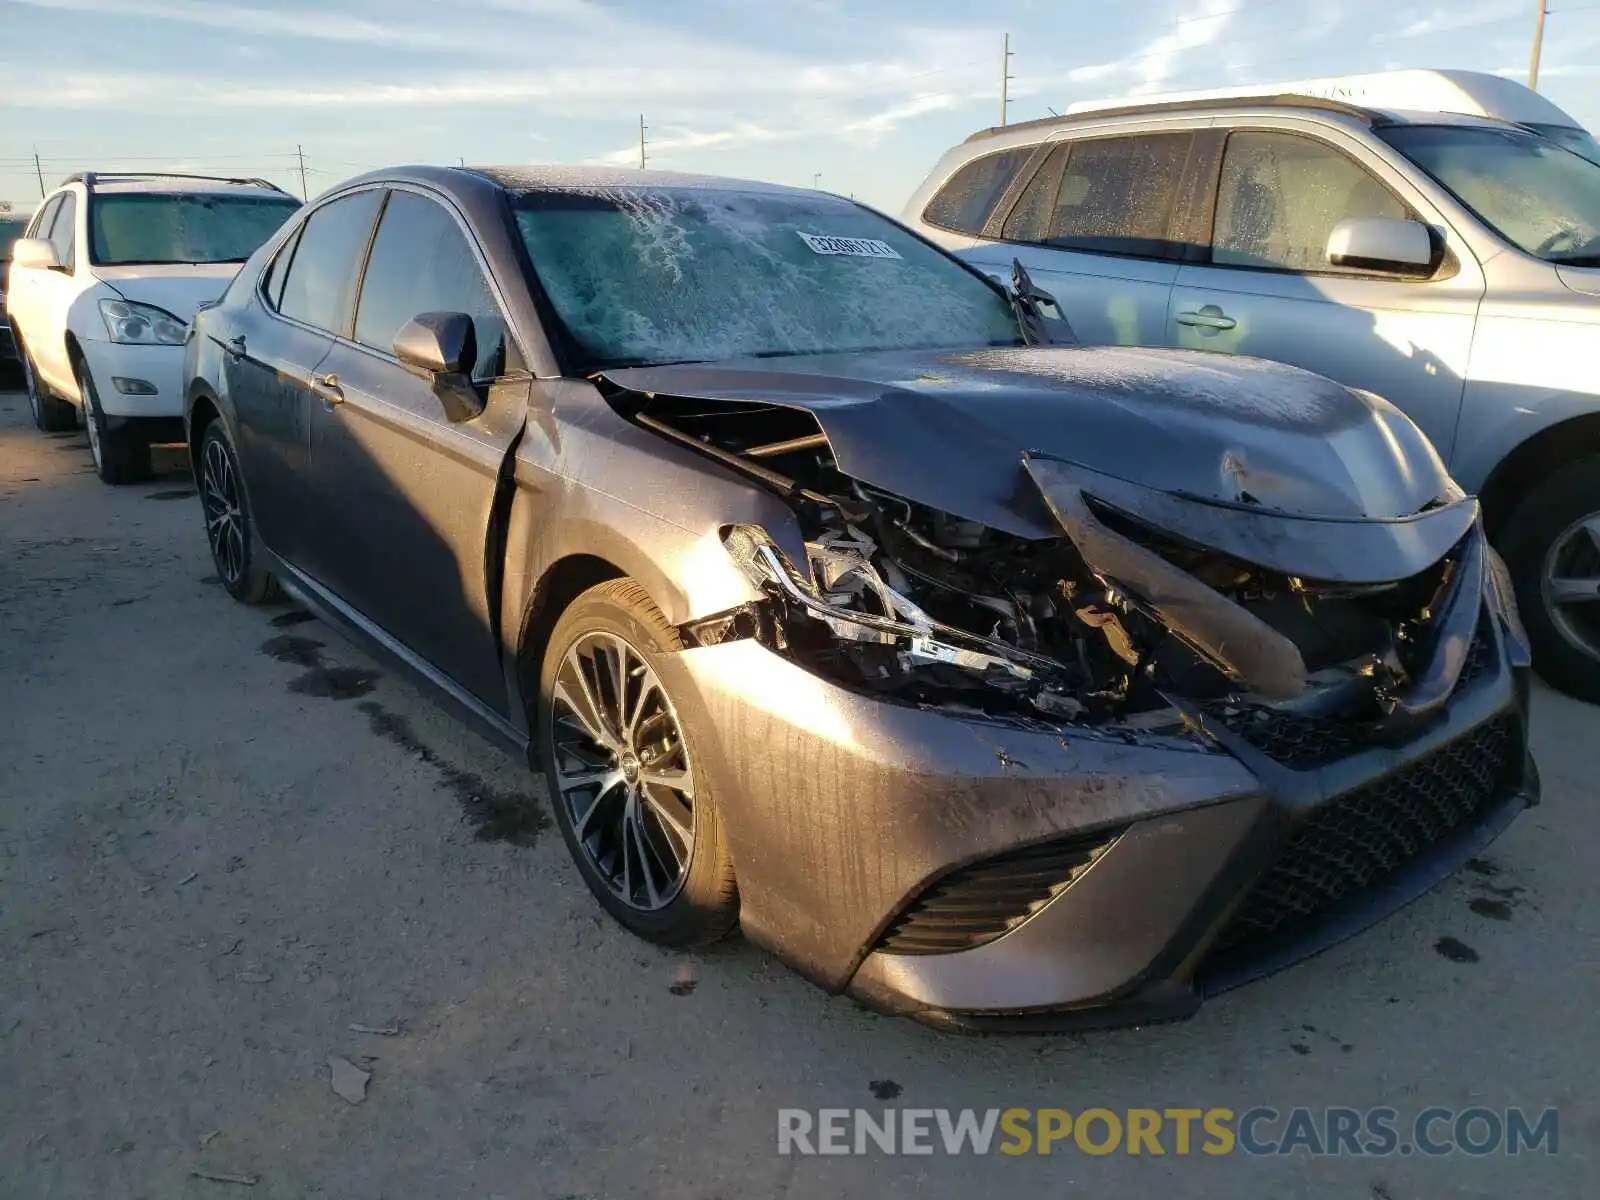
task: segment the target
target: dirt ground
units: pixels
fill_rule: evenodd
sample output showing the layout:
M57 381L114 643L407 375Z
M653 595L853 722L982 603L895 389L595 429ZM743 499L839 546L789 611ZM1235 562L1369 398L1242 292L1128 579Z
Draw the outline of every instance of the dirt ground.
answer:
M1520 819L1480 864L1366 935L1263 983L1220 997L1185 1024L1048 1038L945 1036L826 996L740 940L688 957L654 950L603 919L544 820L542 791L523 766L483 742L295 608L244 609L216 586L182 455L149 484L111 490L93 477L83 436L35 433L21 395L0 394L0 1196L12 1197L633 1197L1310 1196L1365 1200L1587 1196L1599 1175L1600 847L1595 788L1600 712L1540 689L1533 732L1546 802ZM1423 1157L1088 1156L1068 1146L1049 1156L793 1158L776 1152L779 1107L1248 1107L1559 1107L1559 1154Z

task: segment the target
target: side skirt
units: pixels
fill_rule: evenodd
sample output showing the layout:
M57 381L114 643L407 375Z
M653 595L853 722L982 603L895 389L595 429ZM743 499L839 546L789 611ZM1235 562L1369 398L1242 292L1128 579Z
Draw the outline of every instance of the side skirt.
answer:
M416 683L435 700L486 739L527 763L529 739L507 720L331 592L295 568L272 555L272 569L284 591L349 638Z

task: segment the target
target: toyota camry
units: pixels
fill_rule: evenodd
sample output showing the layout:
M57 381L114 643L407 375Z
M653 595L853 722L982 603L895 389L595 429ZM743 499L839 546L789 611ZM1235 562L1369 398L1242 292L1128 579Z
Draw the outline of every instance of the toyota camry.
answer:
M1015 266L1009 281L985 277L869 207L815 191L655 172L410 167L363 175L313 202L257 252L190 330L185 380L191 452L216 571L236 600L259 604L285 589L408 672L479 729L530 758L578 870L600 904L637 936L679 947L740 929L821 986L934 1024L1019 1029L1184 1016L1208 995L1314 953L1399 908L1487 844L1539 791L1526 746L1528 652L1503 565L1485 542L1478 512L1413 423L1383 399L1282 364L1196 352L1076 346L1065 314Z

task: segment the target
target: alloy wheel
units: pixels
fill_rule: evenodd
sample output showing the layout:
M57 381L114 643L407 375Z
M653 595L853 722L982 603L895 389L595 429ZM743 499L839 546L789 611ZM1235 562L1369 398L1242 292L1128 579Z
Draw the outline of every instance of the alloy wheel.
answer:
M239 583L245 568L245 532L236 473L230 456L220 439L207 440L202 457L201 496L208 537L215 564L225 583L231 587Z
M1541 581L1543 599L1554 623L1567 640L1594 657L1600 658L1600 513L1591 513L1573 523L1555 540L1545 558Z
M622 902L641 911L661 910L679 894L691 863L695 837L694 789L689 753L676 712L657 675L637 649L619 635L593 631L580 637L565 654L554 683L552 702L552 760L561 802L590 866Z

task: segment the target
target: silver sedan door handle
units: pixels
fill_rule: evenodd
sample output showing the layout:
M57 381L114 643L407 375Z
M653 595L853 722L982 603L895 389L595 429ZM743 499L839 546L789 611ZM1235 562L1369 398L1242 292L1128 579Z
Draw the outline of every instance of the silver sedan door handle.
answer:
M1176 319L1180 325L1214 331L1222 331L1234 329L1237 321L1229 317L1217 305L1206 305L1197 311L1186 311L1178 313Z

